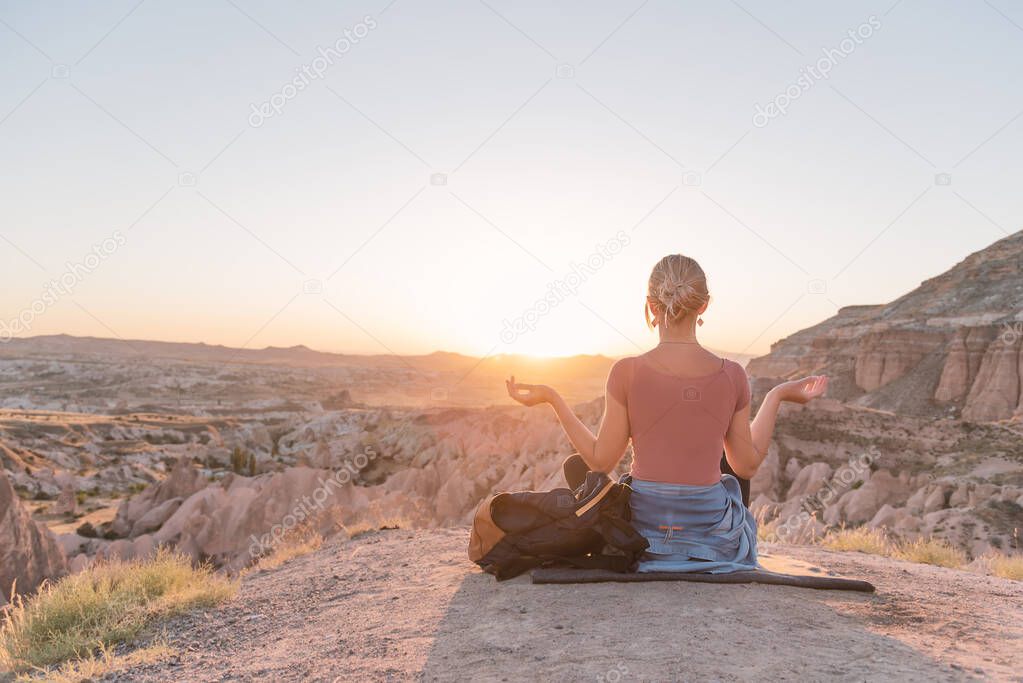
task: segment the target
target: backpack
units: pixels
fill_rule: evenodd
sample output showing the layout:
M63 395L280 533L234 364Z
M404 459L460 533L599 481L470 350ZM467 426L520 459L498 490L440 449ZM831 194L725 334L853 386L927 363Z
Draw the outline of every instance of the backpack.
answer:
M469 559L500 580L509 579L540 565L564 564L584 568L601 568L621 572L629 571L642 551L648 547L647 540L631 526L630 489L626 476L617 484L605 473L589 472L579 489L559 488L544 492L499 493L484 500L476 509L468 549ZM602 554L606 545L620 554Z

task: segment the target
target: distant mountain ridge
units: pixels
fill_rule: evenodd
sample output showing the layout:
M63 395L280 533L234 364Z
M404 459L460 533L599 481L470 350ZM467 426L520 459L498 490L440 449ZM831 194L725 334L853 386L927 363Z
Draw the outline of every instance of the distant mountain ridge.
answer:
M580 373L592 368L609 368L617 358L596 354L583 354L561 357L538 357L516 354L499 354L482 358L445 351L414 355L380 354L349 354L313 350L304 345L250 349L198 343L83 337L60 334L15 338L0 347L0 357L35 355L92 354L109 356L174 359L195 362L266 364L304 367L405 367L412 366L419 370L446 371L467 370L478 365L540 368L557 365L560 373ZM749 357L742 354L715 351L720 355L744 364Z
M830 393L837 398L875 408L920 415L949 415L975 421L992 421L1023 417L1023 357L1023 230L972 254L941 275L924 281L918 288L887 304L844 307L833 317L772 344L770 354L751 360L746 370L765 385L776 379L823 372L833 376Z
M381 354L349 354L314 350L304 345L285 347L270 346L259 349L252 349L187 342L171 342L151 340L132 340L78 336L58 334L13 339L0 349L0 355L23 355L25 351L35 354L97 354L121 356L157 357L202 362L227 362L296 365L301 366L392 365L403 362L408 362L446 367L464 365L479 362L479 358L452 352L438 351L429 354L411 355ZM564 361L606 358L602 356L580 355L557 360Z

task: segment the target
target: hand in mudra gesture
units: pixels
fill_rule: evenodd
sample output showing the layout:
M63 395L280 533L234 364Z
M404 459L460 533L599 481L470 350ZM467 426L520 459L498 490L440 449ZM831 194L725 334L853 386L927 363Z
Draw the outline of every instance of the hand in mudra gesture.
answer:
M554 392L550 387L543 385L539 385L516 383L514 375L506 383L509 396L514 400L526 406L533 406L550 402Z
M824 375L815 375L796 380L789 381L776 386L775 390L782 401L804 404L824 394L828 385L828 377Z

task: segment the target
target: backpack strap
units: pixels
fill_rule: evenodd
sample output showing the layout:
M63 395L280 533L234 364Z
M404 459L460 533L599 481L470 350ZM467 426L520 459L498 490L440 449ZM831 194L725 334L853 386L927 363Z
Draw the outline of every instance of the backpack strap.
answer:
M492 574L498 581L502 581L516 577L523 573L541 565L544 561L542 558L530 556L518 556L520 557L509 558L498 563L488 564L482 568L487 573Z
M610 515L602 515L600 521L594 527L601 535L606 543L610 546L628 553L640 553L649 547L649 542L627 521L618 516Z
M579 569L597 569L606 570L618 573L625 573L631 570L635 560L631 556L594 554L585 556L569 557L552 555L532 556L521 556L498 563L490 564L484 567L484 571L493 575L499 582L516 577L525 572L540 566L565 565Z
M628 572L631 568L633 561L631 557L616 555L595 554L584 556L574 557L544 556L545 564L548 562L567 565L579 569L599 569L622 573Z
M602 501L611 491L615 484L612 480L607 480L602 487L593 493L586 502L575 511L576 517L581 517L587 512Z

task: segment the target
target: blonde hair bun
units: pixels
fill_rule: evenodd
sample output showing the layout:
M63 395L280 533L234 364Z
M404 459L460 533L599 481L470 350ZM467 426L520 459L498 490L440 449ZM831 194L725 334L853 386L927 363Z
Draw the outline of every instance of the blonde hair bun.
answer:
M706 276L700 265L693 258L680 254L673 254L664 257L655 265L651 273L648 285L648 297L659 304L663 312L663 322L669 326L703 307L709 300L709 295ZM647 326L654 327L648 305L646 312Z

